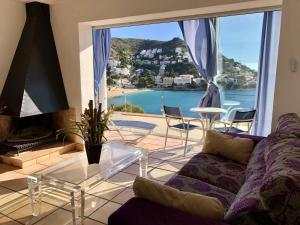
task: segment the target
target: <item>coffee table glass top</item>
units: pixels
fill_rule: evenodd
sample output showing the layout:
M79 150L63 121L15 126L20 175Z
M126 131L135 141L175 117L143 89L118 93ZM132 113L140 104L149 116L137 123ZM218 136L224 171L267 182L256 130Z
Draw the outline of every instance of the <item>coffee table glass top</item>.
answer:
M145 152L141 149L133 147L128 145L113 143L109 143L103 145L99 164L93 164L89 165L87 159L85 151L81 153L75 157L65 160L47 168L34 175L39 176L41 180L46 180L59 181L63 183L65 188L66 182L71 185L82 186L91 186L86 181L92 177L98 180L105 180L109 178L124 168L130 165L134 162L142 158Z

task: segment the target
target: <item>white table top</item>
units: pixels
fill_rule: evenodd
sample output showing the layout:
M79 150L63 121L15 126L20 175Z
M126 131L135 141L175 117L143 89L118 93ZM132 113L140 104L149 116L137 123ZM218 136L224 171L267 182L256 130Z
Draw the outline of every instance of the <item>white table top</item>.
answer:
M240 105L240 102L231 100L225 100L223 105L226 106L235 106Z
M225 109L214 107L193 107L195 108L191 108L190 111L192 112L206 114L204 113L210 114L214 114L225 113L228 111Z

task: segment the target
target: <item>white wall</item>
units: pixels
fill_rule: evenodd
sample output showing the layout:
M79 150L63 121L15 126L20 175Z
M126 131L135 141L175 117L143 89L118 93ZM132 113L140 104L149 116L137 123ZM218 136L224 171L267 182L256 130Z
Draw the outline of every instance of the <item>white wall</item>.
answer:
M26 17L25 6L22 2L15 0L1 0L0 5L0 90L2 90L4 84L15 52L19 40L24 26Z
M283 3L282 16L281 37L279 51L279 55L278 62L274 104L273 111L273 125L275 125L278 118L281 114L290 112L294 112L300 115L300 28L299 24L300 18L300 0L284 0ZM294 59L298 61L298 72L291 72L291 63Z
M91 56L89 41L81 37L85 35L90 36L91 29L83 26L96 25L107 25L115 23L130 23L139 20L147 21L173 17L197 15L201 14L205 15L216 12L221 12L231 10L256 9L262 7L266 7L273 4L281 4L281 0L184 0L150 0L109 0L57 0L51 7L51 19L57 48L69 104L77 110L77 116L86 105L89 99L93 98L93 83L91 77L92 66L91 59L84 59L81 57ZM84 66L79 60L83 60L89 64ZM89 22L94 20L94 23L82 24L82 22ZM82 32L79 40L79 30ZM80 65L86 67L80 69ZM82 39L84 43L80 43Z

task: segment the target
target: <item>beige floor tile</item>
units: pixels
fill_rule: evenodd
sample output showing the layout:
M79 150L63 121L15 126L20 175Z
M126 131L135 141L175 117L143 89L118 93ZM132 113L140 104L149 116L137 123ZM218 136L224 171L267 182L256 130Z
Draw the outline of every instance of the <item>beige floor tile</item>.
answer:
M0 224L3 225L19 225L21 224L16 221L14 221L9 218L5 216L1 216L0 214Z
M99 222L88 218L84 220L84 225L106 225L104 224Z
M176 174L175 172L164 170L159 169L155 169L153 170L148 173L148 177L149 179L153 179L165 182L169 180L170 178Z
M119 185L107 182L104 182L100 184L91 189L92 190L87 191L88 194L91 194L96 196L102 198L109 200L110 200L120 193L126 188Z
M32 216L32 211L31 206L32 205L28 204L7 215L8 217L13 219L19 222L29 224L33 224L46 216L53 212L58 208L52 205L46 203L42 203L41 206L41 211L40 215L36 217Z
M0 201L1 203L1 199L2 199L14 193L15 192L11 190L4 187L1 187L0 185Z
M130 199L134 197L135 196L133 190L130 188L128 188L126 189L114 198L111 200L120 204L124 204L126 202Z
M53 190L49 191L43 191L42 200L43 202L51 204L58 207L62 207L66 205L70 202L70 198L69 194L64 192L60 192L59 190Z
M26 205L30 204L30 200L28 196L24 195L20 195L17 193L15 193L14 196L10 196L6 198L4 198L2 202L5 204L1 204L0 208L0 212L5 215L7 215L13 212Z
M107 224L108 220L108 217L120 207L122 205L113 202L109 202L106 204L91 215L90 218L101 222Z
M45 217L36 223L35 225L71 225L73 224L72 217L72 213L69 211L63 209L59 209L57 210L51 214Z
M4 198L1 198L0 201L0 212L3 213L1 212L10 208L10 207L14 207L15 203L16 202L17 202L19 198L23 198L24 195L20 194L21 193L14 192L14 193Z
M65 153L60 155L60 156L58 157L67 159L70 158L75 157L83 153L83 151L69 151L71 152L67 152Z
M86 195L85 198L85 216L88 216L108 202L107 200L91 195ZM64 205L64 209L71 211L72 210L71 205L70 203L65 206Z
M152 158L155 158L161 160L169 160L177 156L175 153L161 151L157 151L155 152L149 154L151 155L148 155Z
M0 164L0 174L11 171L13 171L19 168L16 167L13 167L13 166L1 163Z
M163 162L165 161L155 158L153 158L149 157L148 160L148 167L154 168L158 166L158 165ZM138 161L133 164L135 164L139 165L139 162Z
M126 173L121 172L115 175L111 178L108 181L116 184L129 187L130 185L131 187L135 179L136 175L134 175Z
M133 164L126 168L121 171L127 173L132 174L138 176L140 175L140 168L138 162L137 164ZM154 168L148 165L148 171L152 170Z
M56 158L51 158L47 160L41 162L39 163L46 166L50 166L57 163L62 161L66 159L59 157L54 157Z
M34 165L21 169L15 170L15 172L16 172L27 175L41 170L46 168L46 166L45 165L37 164L35 165Z
M15 191L19 191L24 189L27 188L27 176L23 174L17 173L13 171L8 171L10 172L5 172L0 174L0 182L1 186L6 187Z
M159 169L168 170L174 172L178 172L183 166L183 164L171 161L166 161L164 162L157 167Z

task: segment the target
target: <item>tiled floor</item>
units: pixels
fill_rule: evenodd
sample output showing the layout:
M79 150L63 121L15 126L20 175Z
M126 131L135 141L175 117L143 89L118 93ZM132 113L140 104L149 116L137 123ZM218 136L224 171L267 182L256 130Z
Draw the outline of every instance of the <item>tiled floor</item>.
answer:
M31 216L31 211L30 202L28 196L26 175L43 169L50 165L54 164L77 154L77 152L61 155L53 159L43 161L36 165L23 169L16 168L2 164L0 164L0 224L10 225L21 224L51 224L55 225L72 224L72 214L68 198L64 194L54 190L50 190L42 197L42 212L40 216L36 217ZM139 168L137 163L134 163L105 182L101 183L87 191L85 210L85 225L99 225L107 224L107 220L110 214L116 210L129 199L134 196L132 188L132 184L135 178L138 174ZM199 148L194 148L188 153L186 157L183 157L183 145L181 141L177 139L169 139L167 147L167 152L163 152L164 138L162 137L151 135L132 145L148 150L149 156L149 164L148 177L158 182L163 183L171 177L188 161L190 157L199 152ZM108 135L109 140L121 140L117 132L110 132ZM129 132L124 132L126 139L135 139L137 136ZM188 143L191 145L196 143Z

